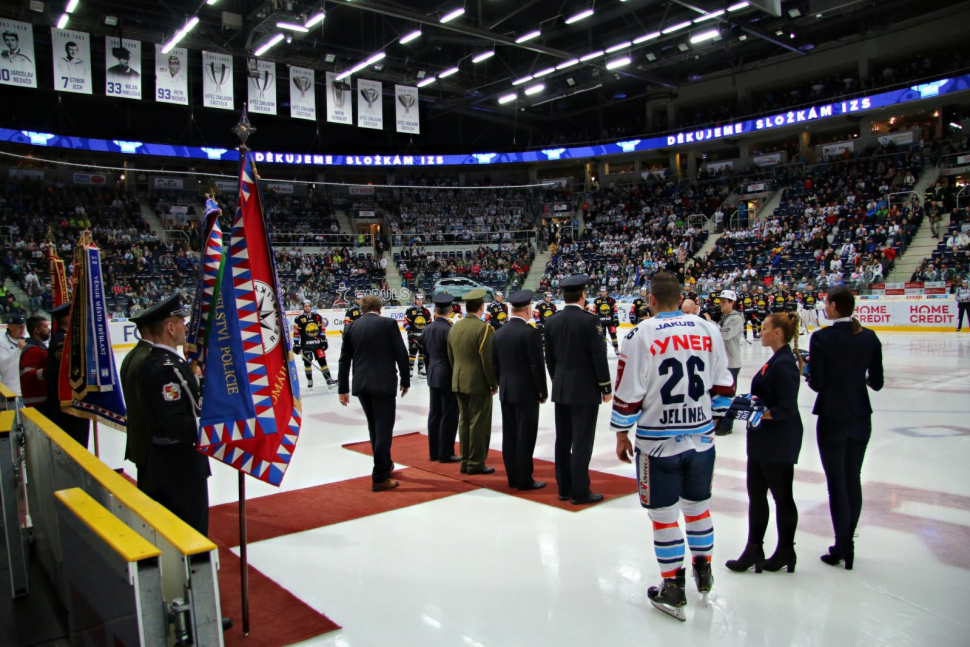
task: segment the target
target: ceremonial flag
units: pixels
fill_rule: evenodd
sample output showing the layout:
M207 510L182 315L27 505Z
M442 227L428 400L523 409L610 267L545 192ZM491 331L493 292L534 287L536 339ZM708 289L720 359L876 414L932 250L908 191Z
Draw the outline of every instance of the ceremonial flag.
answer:
M108 323L108 312L105 299L99 249L91 243L90 234L84 233L75 252L74 274L76 282L71 301L69 324L64 343L59 376L58 395L62 409L69 414L103 423L123 431L127 425L126 412L114 359Z
M230 236L230 245L216 296L211 327L208 331L208 360L205 364L203 402L200 423L199 450L253 477L278 486L292 457L300 430L302 413L296 367L281 305L279 286L254 166L248 151L241 160L238 205Z
M49 267L49 272L51 279L51 291L52 309L60 306L70 301L70 291L66 276L66 271L64 261L57 255L53 238L49 233L47 256ZM51 331L52 333L57 332L58 327L54 320Z
M219 220L221 209L213 197L207 196L206 204L202 224L202 239L204 251L202 255L185 347L187 359L204 365L207 345L207 334L211 327L211 317L214 293L219 282L223 259L223 237Z

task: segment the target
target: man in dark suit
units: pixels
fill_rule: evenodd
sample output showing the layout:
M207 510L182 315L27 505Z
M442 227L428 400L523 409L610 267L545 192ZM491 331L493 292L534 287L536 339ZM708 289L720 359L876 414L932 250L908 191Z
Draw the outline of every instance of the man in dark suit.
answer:
M457 399L452 390L453 371L448 358L448 337L452 326L451 317L453 297L445 292L434 296L435 320L424 329L423 342L427 367L427 382L430 393L428 428L430 460L444 463L459 462L461 457L454 455L454 445L457 434L459 413Z
M150 330L143 317L152 315L152 308L129 319L137 327L140 338L135 347L125 357L121 366L120 377L127 413L127 425L125 459L135 464L137 472L137 482L140 488L149 449L152 443L149 414L143 404L143 367L154 346Z
M592 451L599 404L612 400L611 381L605 348L599 331L596 317L583 308L586 298L585 287L589 279L585 274L565 278L561 283L566 306L554 317L549 318L545 326L546 362L552 379L552 399L555 404L556 438L555 451L556 474L560 501L570 500L574 505L594 503L603 499L603 495L591 493L588 469Z
M541 334L528 323L532 316L531 301L534 293L530 290L522 290L511 295L509 301L512 307L511 315L506 324L496 332L493 344L493 366L498 383L502 415L503 443L503 455L509 486L521 490L544 488L547 483L533 480L533 454L536 442L539 417L539 405L546 402L548 394L543 355Z
M361 300L360 309L363 315L346 329L342 342L338 374L338 391L340 403L347 407L351 393L358 398L366 416L374 460L372 476L372 490L376 492L395 488L400 484L389 476L393 466L391 459L391 445L396 409L396 394L399 387L395 367L400 375L400 393L402 398L408 392L410 384L407 351L395 319L380 316L381 302L377 296L369 295ZM354 368L352 390L350 386L351 364Z

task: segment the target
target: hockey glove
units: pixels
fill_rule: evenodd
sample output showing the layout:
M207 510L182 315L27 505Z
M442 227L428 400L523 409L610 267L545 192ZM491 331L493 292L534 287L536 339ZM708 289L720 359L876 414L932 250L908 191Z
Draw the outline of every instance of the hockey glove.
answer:
M735 397L731 405L730 410L727 415L731 418L739 421L746 422L749 428L756 428L760 425L763 415L767 408L757 396L748 394Z

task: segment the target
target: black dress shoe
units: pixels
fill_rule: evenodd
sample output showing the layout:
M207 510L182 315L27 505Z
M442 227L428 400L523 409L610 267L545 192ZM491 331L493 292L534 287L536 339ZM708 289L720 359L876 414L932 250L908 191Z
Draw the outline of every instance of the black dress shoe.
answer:
M596 503L604 499L604 495L600 494L590 493L585 496L577 499L570 499L570 502L574 505L582 505Z
M518 490L522 491L537 490L545 487L547 482L539 481L533 481L532 483L523 487L518 487Z
M490 474L495 473L495 468L486 466L478 470L473 471L469 469L466 473L469 475Z
M444 463L453 463L460 462L461 460L459 456L453 455L452 456L445 458L443 458L439 459L439 462Z
M227 631L232 628L233 622L231 618L225 617L221 619L222 625L222 630Z
M460 469L460 473L465 474L467 474L467 469L466 465L461 465Z
M559 495L558 497L559 501L564 502L569 500L571 498L567 495Z

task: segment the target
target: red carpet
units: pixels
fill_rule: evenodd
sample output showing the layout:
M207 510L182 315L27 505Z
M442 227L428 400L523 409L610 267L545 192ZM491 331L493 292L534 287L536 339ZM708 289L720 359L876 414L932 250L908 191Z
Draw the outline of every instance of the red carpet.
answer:
M433 462L428 459L428 440L426 435L417 432L393 437L392 459L399 463L431 473L449 477L476 486L566 510L577 512L592 506L572 506L569 501L559 502L556 484L554 462L534 459L534 480L547 481L547 486L539 490L524 492L509 488L501 451L489 450L487 465L495 468L495 473L488 475L466 475L460 473L460 463L445 463ZM637 491L637 485L634 479L590 470L592 492L605 494L604 501L631 494ZM348 449L372 456L370 443L365 441L343 445Z
M413 469L401 469L392 474L401 485L392 491L375 493L371 491L371 477L369 476L251 499L247 503L248 538L250 543L369 516L439 499L475 489L474 485L426 471ZM229 503L210 508L209 536L213 541L232 547L238 546L238 503Z
M250 633L245 637L242 630L242 611L240 585L240 559L230 550L220 543L219 550L220 565L219 574L219 586L223 616L233 619L233 627L224 634L226 647L280 647L303 641L340 628L336 623L307 605L291 593L250 565L249 570L250 612Z

